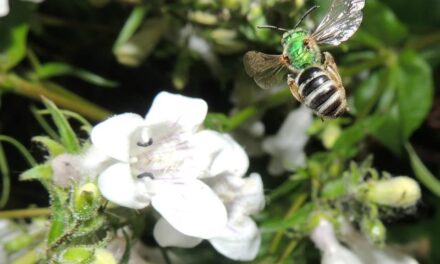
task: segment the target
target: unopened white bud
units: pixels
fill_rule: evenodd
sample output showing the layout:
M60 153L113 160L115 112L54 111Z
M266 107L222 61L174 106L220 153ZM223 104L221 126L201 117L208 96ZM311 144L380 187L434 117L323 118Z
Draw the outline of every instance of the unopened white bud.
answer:
M394 207L409 207L415 205L421 197L421 190L419 184L413 179L409 177L403 176L399 176L390 179L382 180L369 184L366 198L370 201L382 205Z

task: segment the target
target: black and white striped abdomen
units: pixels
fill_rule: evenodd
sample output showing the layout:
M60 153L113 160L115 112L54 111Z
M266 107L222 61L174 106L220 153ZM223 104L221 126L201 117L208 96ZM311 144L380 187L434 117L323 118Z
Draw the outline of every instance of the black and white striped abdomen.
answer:
M343 89L338 89L335 81L331 79L328 73L320 67L309 67L300 72L296 78L296 82L298 86L298 93L303 99L304 104L321 116L333 117L337 117L344 113L347 105L345 95L345 91Z

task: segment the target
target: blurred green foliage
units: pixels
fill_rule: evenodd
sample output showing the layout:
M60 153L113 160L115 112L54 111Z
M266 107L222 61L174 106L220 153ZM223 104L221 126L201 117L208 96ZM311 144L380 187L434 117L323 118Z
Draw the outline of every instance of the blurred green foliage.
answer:
M143 112L154 95L163 88L206 99L211 108L205 126L218 130L233 133L250 120L263 119L269 132L274 132L295 102L288 90L262 91L244 73L241 58L247 50L257 50L274 54L281 53L280 32L256 29L260 25L268 24L290 29L310 5L317 4L322 7L306 19L304 26L312 30L326 11L331 1L275 0L220 0L147 1L137 0L100 1L96 0L62 1L46 1L39 5L26 1L10 1L11 12L0 20L0 97L7 102L0 104L2 115L0 132L17 138L30 137L23 122L15 126L15 120L36 101L43 102L48 111L32 109L37 120L50 137L37 137L33 139L44 145L53 157L64 151L75 153L81 144L75 129L68 122L68 118L88 130L91 126L78 113L89 120L98 121L121 109ZM305 239L310 227L310 215L317 210L317 204L329 206L322 211L331 214L349 204L354 208L362 207L354 199L342 204L334 200L347 194L347 182L360 182L372 172L387 170L394 174L414 175L424 186L424 198L419 210L400 220L393 210L378 211L369 203L371 210L363 216L355 215L361 223L371 224L381 217L387 228L389 220L396 222L387 232L389 240L402 243L410 241L428 241L431 250L415 247L413 251L422 263L439 263L440 212L439 204L440 194L440 101L439 97L440 33L440 2L435 0L419 2L404 0L367 0L361 28L350 40L338 47L326 47L335 57L349 97L350 114L339 120L316 121L310 132L313 139L309 145L307 166L291 175L286 174L282 179L270 177L259 162L267 163L267 158L255 157L252 167L264 175L268 199L267 210L257 218L262 228L264 238L258 263L306 263L306 259L316 259L316 253ZM11 191L27 187L10 178L9 156L15 151L10 147L0 150L0 169L3 179L0 206L5 205ZM219 258L210 247L198 247L198 257L183 250L175 250L187 263L202 263ZM65 231L66 217L74 217L69 213L53 214L48 242L55 242ZM52 210L61 212L68 199L51 189ZM42 164L22 175L27 179L49 174L47 165ZM32 163L36 163L23 146L9 137L1 136L0 141L14 145ZM10 194L16 204L32 204L33 200L19 195L18 191ZM25 109L18 109L8 102L18 100ZM153 243L150 235L141 237L146 243ZM42 132L33 126L33 135ZM375 155L375 163L366 158ZM51 114L52 122L43 118ZM27 117L25 123L36 122ZM381 237L371 240L385 240Z

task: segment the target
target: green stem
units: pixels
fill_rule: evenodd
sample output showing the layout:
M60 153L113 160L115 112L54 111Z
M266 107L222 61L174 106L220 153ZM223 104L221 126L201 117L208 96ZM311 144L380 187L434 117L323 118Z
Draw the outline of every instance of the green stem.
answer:
M28 209L22 209L14 210L0 211L0 219L7 218L30 218L40 216L46 216L50 215L52 209L48 208L30 208Z
M405 49L414 49L419 50L431 45L438 44L440 41L440 32L435 32L430 34L429 34L418 38L412 41L410 41L406 44Z
M285 261L291 254L296 247L298 245L299 241L298 239L292 239L286 247L281 256L277 262L279 264L285 263Z
M423 183L423 185L433 193L438 196L440 197L440 182L426 167L419 158L410 143L405 143L405 147L409 155L411 163L411 166L415 174L419 181Z
M10 193L10 176L8 164L5 156L2 144L0 144L0 169L2 177L2 192L0 200L0 208L4 207L8 201Z
M40 101L42 97L45 97L53 102L62 108L65 108L79 113L94 120L101 120L107 117L112 113L78 96L74 96L76 100L71 100L74 98L67 98L63 95L61 95L57 92L48 90L41 83L33 83L23 79L18 76L13 74L7 75L0 75L0 89L2 88L8 91L9 90L21 95Z
M281 91L276 93L269 96L262 100L257 102L250 106L243 108L242 110L230 117L228 127L224 130L227 132L231 132L242 124L258 114L264 111L269 108L285 103L288 100L292 98L291 93L289 89L284 89Z
M304 193L300 193L294 200L291 206L288 211L284 217L284 219L288 219L289 218L303 205L307 198L308 194ZM277 232L272 240L269 250L269 254L273 254L277 251L283 235L284 235L284 230L279 230L281 231L277 231Z

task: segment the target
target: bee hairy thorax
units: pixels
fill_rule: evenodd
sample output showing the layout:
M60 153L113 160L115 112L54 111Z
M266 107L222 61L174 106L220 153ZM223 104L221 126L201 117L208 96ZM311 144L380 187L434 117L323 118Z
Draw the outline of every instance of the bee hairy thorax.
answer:
M337 117L341 115L345 112L346 106L345 93L343 89L338 89L335 81L331 79L328 73L320 67L312 66L301 71L296 77L296 82L299 88L298 93L302 98L304 104L321 116L333 117Z

